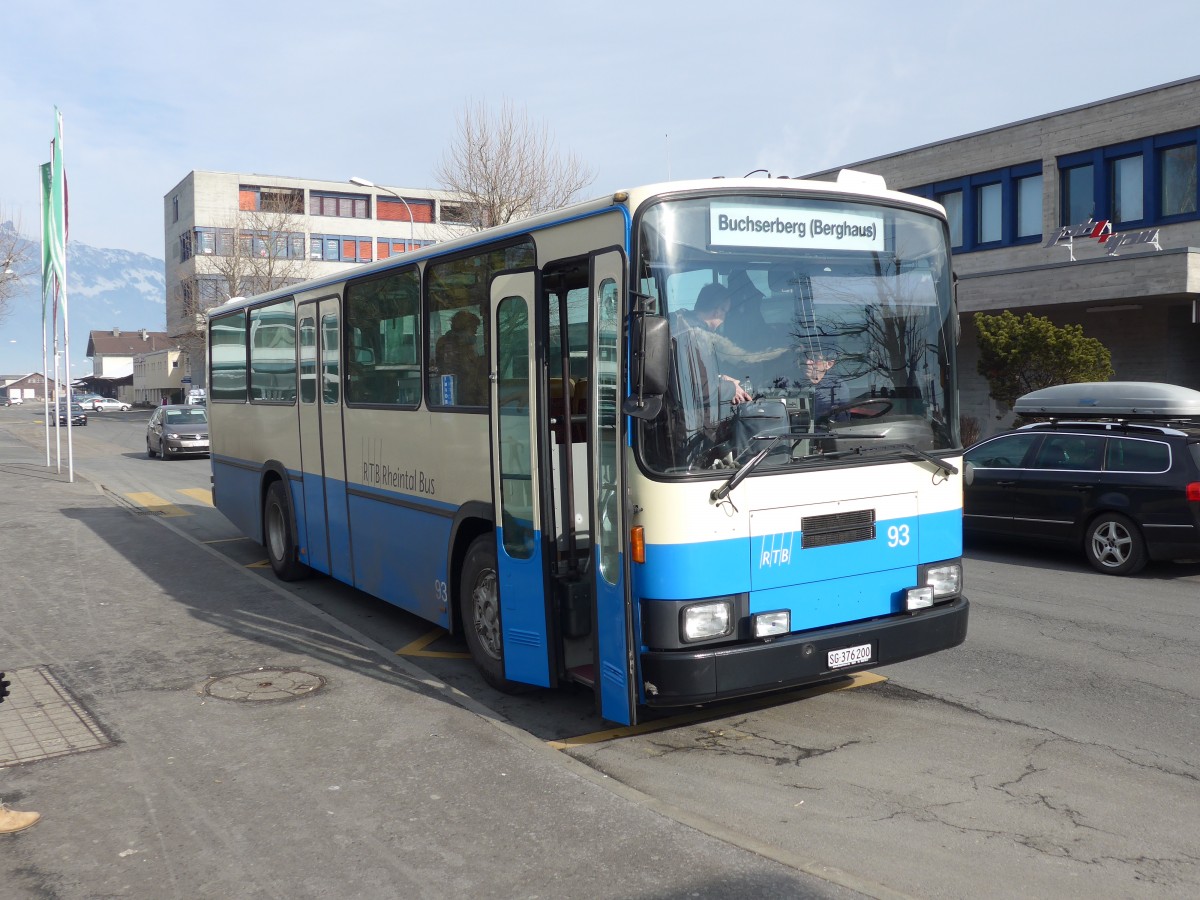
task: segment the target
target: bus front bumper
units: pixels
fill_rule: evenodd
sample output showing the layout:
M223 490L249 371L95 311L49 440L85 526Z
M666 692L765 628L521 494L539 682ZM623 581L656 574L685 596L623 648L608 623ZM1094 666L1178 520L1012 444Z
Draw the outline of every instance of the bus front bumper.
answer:
M645 651L640 655L644 703L651 707L670 707L697 704L797 687L824 681L858 671L900 662L961 644L966 638L969 604L965 597L915 613L795 634L776 639L703 650ZM872 649L871 658L862 664L833 669L828 666L829 652L870 643Z

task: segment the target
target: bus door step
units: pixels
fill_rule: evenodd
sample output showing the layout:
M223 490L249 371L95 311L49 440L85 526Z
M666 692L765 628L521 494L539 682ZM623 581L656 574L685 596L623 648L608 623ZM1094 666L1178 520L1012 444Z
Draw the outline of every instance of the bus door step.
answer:
M588 686L595 686L595 669L593 664L589 663L567 669L568 675L572 681Z

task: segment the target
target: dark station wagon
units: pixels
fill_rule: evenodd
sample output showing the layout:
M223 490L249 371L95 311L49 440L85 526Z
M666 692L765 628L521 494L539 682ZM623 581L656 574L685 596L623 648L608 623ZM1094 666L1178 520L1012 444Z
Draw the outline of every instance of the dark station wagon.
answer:
M964 497L964 532L1081 548L1090 564L1104 574L1127 575L1141 570L1148 560L1200 559L1200 393L1176 386L1125 382L1058 386L1021 397L1015 410L1022 415L1051 418L976 443L963 455L968 469Z

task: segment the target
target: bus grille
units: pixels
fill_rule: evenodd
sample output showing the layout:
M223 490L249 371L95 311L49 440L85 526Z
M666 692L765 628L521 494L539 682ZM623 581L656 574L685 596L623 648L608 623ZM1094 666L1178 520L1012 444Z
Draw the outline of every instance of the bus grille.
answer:
M876 537L875 518L875 509L801 518L802 548L815 548L855 542L872 540Z

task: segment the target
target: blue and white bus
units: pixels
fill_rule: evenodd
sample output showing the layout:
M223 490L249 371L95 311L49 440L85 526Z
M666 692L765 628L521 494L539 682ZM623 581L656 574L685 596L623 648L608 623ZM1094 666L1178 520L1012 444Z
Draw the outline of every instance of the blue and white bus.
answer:
M969 606L962 592L961 468L955 352L957 327L944 211L925 199L887 190L880 179L845 172L836 182L727 179L666 183L625 191L214 309L209 320L209 407L215 504L244 534L264 544L276 575L288 581L316 569L462 635L485 680L498 687L589 685L604 719L631 725L646 708L689 705L795 687L953 647L965 639Z

